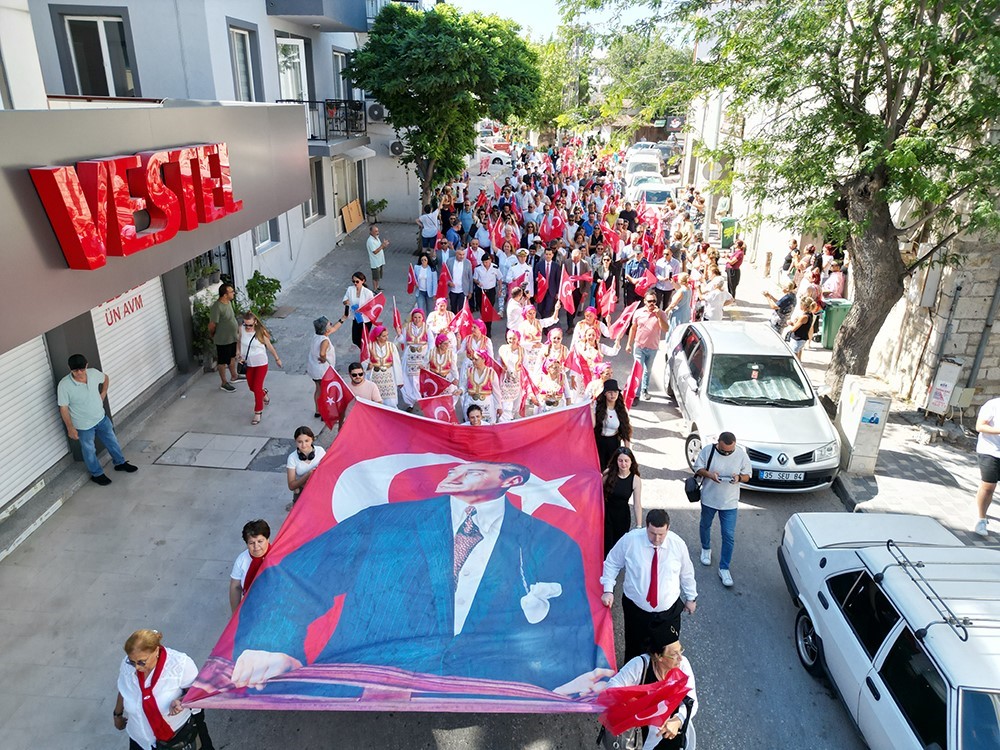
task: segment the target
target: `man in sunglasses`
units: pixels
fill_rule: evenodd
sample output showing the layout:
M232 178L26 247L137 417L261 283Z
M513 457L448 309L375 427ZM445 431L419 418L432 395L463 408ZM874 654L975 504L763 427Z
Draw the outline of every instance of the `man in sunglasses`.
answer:
M362 364L358 362L352 362L348 368L349 379L347 383L351 391L356 398L371 401L377 403L382 403L382 399L377 387L374 383L364 377L365 373Z
M707 566L712 563L711 534L714 518L718 513L722 541L719 562L719 575L724 586L733 587L733 579L729 569L734 547L735 532L740 494L740 484L750 480L752 469L746 450L737 444L735 434L722 431L716 443L704 446L698 456L695 466L695 475L702 478L700 534L701 544L700 563Z

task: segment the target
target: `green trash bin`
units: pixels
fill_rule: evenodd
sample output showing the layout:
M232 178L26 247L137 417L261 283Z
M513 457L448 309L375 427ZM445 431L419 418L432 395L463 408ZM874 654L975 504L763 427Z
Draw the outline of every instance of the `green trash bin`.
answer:
M737 219L730 217L724 217L720 219L721 231L721 235L720 240L722 249L726 249L731 248L734 244L736 236Z
M832 349L838 332L852 306L852 302L845 299L827 299L825 303L822 328L821 343L825 349Z

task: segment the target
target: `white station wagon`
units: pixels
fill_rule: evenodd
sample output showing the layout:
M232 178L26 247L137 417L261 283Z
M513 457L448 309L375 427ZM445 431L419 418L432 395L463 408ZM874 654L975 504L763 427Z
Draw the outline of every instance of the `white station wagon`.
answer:
M803 666L814 675L826 673L871 750L993 750L1000 748L1000 549L969 548L935 520L924 516L856 513L800 513L787 521L777 556L788 590L798 611L794 626L795 646Z
M769 325L762 323L728 322L703 322L678 326L669 337L665 382L689 427L684 452L691 469L703 444L715 442L722 431L731 431L748 453L753 470L746 488L780 492L818 490L832 485L840 464L840 440L799 362Z

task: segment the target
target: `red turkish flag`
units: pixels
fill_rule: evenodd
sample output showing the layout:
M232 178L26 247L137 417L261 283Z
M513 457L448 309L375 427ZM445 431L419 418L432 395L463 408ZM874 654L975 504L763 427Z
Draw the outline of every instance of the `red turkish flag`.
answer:
M605 318L610 318L618 301L617 296L616 286L613 282L607 289L604 298L599 304L599 316Z
M512 200L511 207L513 213L519 225L524 226L524 218L523 213L516 199Z
M499 199L501 195L502 190L498 183L494 179L494 195L495 199Z
M574 284L571 277L564 267L561 272L559 290L559 301L569 314L575 313L575 303L573 299Z
M421 397L426 398L442 395L447 389L453 385L450 381L426 369L421 368L418 377L418 381Z
M446 263L442 263L440 273L436 298L443 298L447 299L450 285L451 283L451 276Z
M622 312L618 319L613 322L609 330L609 337L616 340L626 333L631 322L633 315L640 305L640 301L636 301L625 308Z
M411 263L408 267L407 290L407 294L413 294L417 286L417 281L414 270Z
M642 296L657 283L657 277L651 268L647 268L643 277L635 286L636 293Z
M476 207L481 208L489 204L489 199L484 189L480 189L479 194L476 199Z
M636 208L636 212L637 216L641 218L645 214L647 207L646 203L645 192L643 192L639 202Z
M545 296L548 289L548 282L544 275L539 271L535 281L535 300L542 300Z
M492 249L498 253L502 246L504 238L501 227L502 221L501 215L498 215L495 222L494 221L490 227L489 233Z
M643 369L642 364L639 360L634 360L633 366L623 397L626 408L630 409L633 402L638 394L641 382Z
M574 347L570 349L570 353L566 360L566 366L572 371L582 376L585 384L589 384L592 379L593 375L587 362Z
M527 272L521 272L523 273L516 277L509 283L513 286L519 286L524 283L527 279Z
M610 734L617 735L637 727L663 724L669 717L673 715L690 691L687 676L678 668L672 668L663 680L649 684L609 688L598 695L596 703L607 708L601 715L600 720Z
M346 408L355 397L352 392L333 367L327 369L321 381L320 396L317 403L317 409L324 423L331 429L334 425L345 412Z
M365 316L372 322L378 321L385 307L386 301L384 294L380 292L365 304L359 307L358 312Z
M469 305L468 298L466 298L463 308L458 315L456 315L448 326L448 330L456 332L460 338L464 339L470 334L474 324L474 320Z
M437 396L417 399L417 403L425 416L436 421L454 424L458 424L459 421L454 406L454 398L450 395L441 395Z
M360 358L362 363L368 362L370 358L370 354L368 336L368 331L363 328L360 335L361 342L359 347L360 351Z
M483 359L486 366L494 371L498 377L502 376L503 368L501 364L491 356L486 349L481 349L477 351Z
M522 365L519 366L519 382L522 393L522 395L519 407L519 412L522 417L524 416L529 394L533 396L537 400L539 394L536 386L526 368Z
M484 292L481 301L481 319L486 323L498 322L501 318Z
M393 312L393 324L394 328L398 331L402 328L402 324L400 314L396 305L395 297L393 300L394 307Z

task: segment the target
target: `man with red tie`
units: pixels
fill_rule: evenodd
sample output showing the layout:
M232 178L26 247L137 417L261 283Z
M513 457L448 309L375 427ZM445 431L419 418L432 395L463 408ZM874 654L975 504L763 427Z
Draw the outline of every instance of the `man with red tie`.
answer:
M562 264L555 259L555 247L554 243L544 249L543 258L536 267L536 272L544 277L548 285L546 292L540 299L536 295L535 304L539 318L551 317L554 311L555 303L558 298L559 286L562 270Z
M676 533L669 531L669 515L664 509L653 509L648 512L645 529L633 529L622 537L609 552L604 563L601 581L604 591L601 602L609 608L614 600L613 592L619 572L625 570L622 602L624 617L625 652L622 663L646 652L647 641L652 634L668 631L672 626L679 634L682 609L694 614L696 607L697 590L693 566L686 544Z

